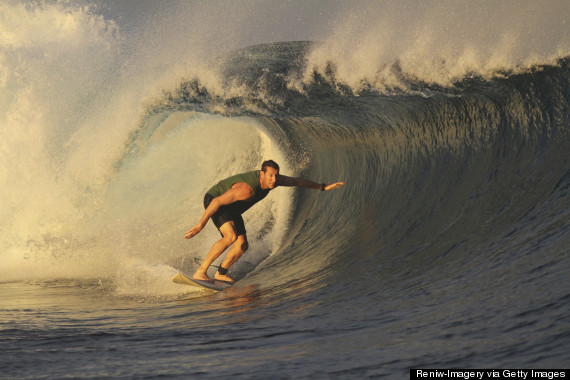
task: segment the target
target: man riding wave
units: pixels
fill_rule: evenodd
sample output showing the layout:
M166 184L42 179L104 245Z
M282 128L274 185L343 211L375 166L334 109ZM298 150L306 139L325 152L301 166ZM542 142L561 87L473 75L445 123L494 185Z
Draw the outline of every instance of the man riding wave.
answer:
M270 191L280 186L293 187L300 187L327 191L343 186L344 182L338 182L326 185L317 183L306 179L284 176L279 173L279 165L271 160L263 162L261 170L252 171L236 175L222 180L207 191L204 198L204 204L205 210L198 224L186 232L185 238L190 239L199 233L211 218L223 237L214 244L199 268L193 275L193 279L205 281L212 283L213 281L207 274L207 270L214 260L220 256L227 248L233 245L215 275L216 280L233 283L233 281L227 274L229 267L233 264L245 253L248 248L247 236L242 214L255 204L265 198Z

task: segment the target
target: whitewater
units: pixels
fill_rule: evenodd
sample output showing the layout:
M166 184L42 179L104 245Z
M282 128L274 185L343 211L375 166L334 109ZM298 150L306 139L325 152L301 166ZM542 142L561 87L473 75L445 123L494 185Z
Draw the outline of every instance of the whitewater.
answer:
M230 375L242 378L408 378L410 368L565 368L570 360L570 201L570 5L563 1L465 4L453 2L339 1L290 2L10 1L0 5L0 379L75 378L211 378ZM190 241L183 236L201 218L203 194L216 182L231 175L259 168L266 158L279 162L281 173L329 183L343 180L345 187L329 192L279 187L244 215L250 249L229 271L238 283L220 293L210 293L169 281L179 269L191 275L219 235L212 223Z

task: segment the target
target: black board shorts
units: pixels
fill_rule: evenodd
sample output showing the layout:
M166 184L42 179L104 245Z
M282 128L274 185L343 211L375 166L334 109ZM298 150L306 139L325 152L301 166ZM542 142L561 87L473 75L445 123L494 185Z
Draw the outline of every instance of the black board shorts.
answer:
M246 235L246 231L244 221L240 212L235 209L231 204L226 206L221 206L216 213L213 214L211 218L212 221L219 230L223 224L229 221L233 221L235 226L235 231L237 236ZM204 197L204 208L206 209L214 198L211 194L206 194Z

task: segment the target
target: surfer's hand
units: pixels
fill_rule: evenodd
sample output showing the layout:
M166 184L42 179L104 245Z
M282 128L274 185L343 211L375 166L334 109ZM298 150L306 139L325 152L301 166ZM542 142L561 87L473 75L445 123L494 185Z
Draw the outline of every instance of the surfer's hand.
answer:
M343 182L337 182L325 186L324 189L326 191L330 190L344 186L345 183Z
M188 239L192 238L193 237L199 233L203 228L201 225L197 225L194 227L186 232L185 238Z

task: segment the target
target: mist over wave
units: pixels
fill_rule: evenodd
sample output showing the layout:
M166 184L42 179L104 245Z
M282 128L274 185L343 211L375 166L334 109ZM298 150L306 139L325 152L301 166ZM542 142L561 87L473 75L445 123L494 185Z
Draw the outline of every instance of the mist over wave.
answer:
M418 81L448 86L467 76L479 76L486 77L523 70L538 64L553 63L558 59L566 56L568 32L567 15L570 10L568 3L551 3L547 6L533 2L502 2L493 6L481 6L477 4L462 4L446 1L434 3L409 3L405 2L379 3L374 8L367 4L362 4L346 14L320 46L309 54L305 79L316 68L321 75L333 67L336 80L355 89L374 88L384 90L399 88L409 89L408 81Z

